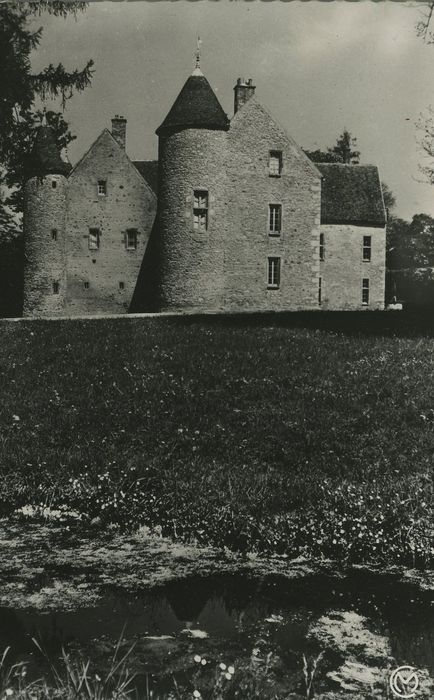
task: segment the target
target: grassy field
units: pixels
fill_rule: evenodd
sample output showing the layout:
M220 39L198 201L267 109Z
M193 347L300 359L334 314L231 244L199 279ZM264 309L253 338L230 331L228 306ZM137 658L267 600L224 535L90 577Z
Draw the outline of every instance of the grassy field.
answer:
M297 316L232 318L189 318L6 322L0 323L0 433L1 505L4 512L26 504L75 509L86 521L96 517L126 528L144 524L173 536L232 548L393 563L430 565L434 554L433 524L434 382L434 339L391 319L391 315L364 315L362 332L342 326L338 316L321 317L321 329Z

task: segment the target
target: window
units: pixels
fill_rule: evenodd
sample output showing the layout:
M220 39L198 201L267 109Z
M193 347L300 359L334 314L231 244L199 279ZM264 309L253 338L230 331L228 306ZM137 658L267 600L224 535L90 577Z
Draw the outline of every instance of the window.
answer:
M324 261L325 259L325 238L324 233L321 233L320 236L319 251L319 255L320 261Z
M319 276L318 294L318 304L321 305L322 301L322 278L320 277Z
M363 278L362 283L362 305L368 305L369 303L369 279L365 278Z
M90 228L89 231L88 242L88 246L90 250L98 250L100 246L100 230L97 228Z
M51 232L51 237L53 241L57 241L57 229L52 229Z
M54 180L52 180L51 184L53 189L55 189L57 186L57 182Z
M52 285L53 293L54 294L59 294L59 282L57 281L53 281Z
M98 180L97 190L98 194L98 195L105 196L107 193L107 184L106 180Z
M371 259L371 251L372 237L370 236L363 236L363 261L370 261Z
M269 235L274 235L278 236L281 232L281 210L282 208L280 204L269 204Z
M124 290L125 286L124 282L122 281L120 281L119 284L119 288L120 290Z
M280 177L282 169L282 155L281 151L270 151L269 158L269 175L275 177Z
M268 281L267 285L269 289L278 289L280 285L280 257L268 257Z
M128 229L126 233L126 240L125 238L126 245L126 249L129 250L136 250L137 248L137 230L133 229Z
M193 226L194 230L201 232L205 232L208 227L208 191L194 191L193 218Z
M84 287L85 289L89 289L89 282L87 281L84 282Z

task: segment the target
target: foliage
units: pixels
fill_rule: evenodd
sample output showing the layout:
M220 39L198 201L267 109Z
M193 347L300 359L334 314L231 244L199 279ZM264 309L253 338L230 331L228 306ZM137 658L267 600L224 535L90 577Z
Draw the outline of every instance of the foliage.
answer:
M40 0L36 2L4 3L0 5L0 82L2 86L2 100L0 108L0 155L1 173L0 186L3 191L3 196L0 205L11 204L17 211L21 211L22 201L18 195L12 194L9 201L4 197L5 185L13 190L21 187L26 169L26 163L34 134L35 121L38 114L34 112L34 104L36 97L44 98L60 98L63 106L74 90L82 90L90 84L93 62L89 60L83 69L68 71L61 63L57 66L50 65L39 73L33 73L31 69L31 52L37 48L42 36L42 27L35 30L30 28L31 19L44 12L64 17L70 12L75 13L84 9L86 3ZM59 145L65 145L72 137L60 113L50 113L49 120L55 127Z
M355 164L359 163L360 153L357 149L357 139L351 135L346 128L342 133L337 139L336 143L332 148L328 148L324 151L317 149L313 151L305 150L306 155L314 162L323 163L329 162Z
M430 474L434 425L431 386L434 373L430 338L384 336L386 323L402 318L381 314L379 337L360 334L360 315L356 335L292 328L292 316L259 320L138 319L3 324L0 354L0 379L2 386L0 460L3 483L1 503L3 512L27 504L74 508L88 522L96 517L103 528L111 522L125 530L143 525L179 539L241 550L334 556L359 561L429 561L433 554L423 532L430 533L432 500ZM365 325L376 315L363 314ZM375 538L383 535L380 547Z

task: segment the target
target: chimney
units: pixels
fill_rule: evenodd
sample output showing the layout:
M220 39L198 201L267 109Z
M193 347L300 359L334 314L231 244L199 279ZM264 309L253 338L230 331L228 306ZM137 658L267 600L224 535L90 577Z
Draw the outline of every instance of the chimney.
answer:
M112 127L111 133L120 146L125 150L126 144L126 127L127 121L124 117L119 115L115 115L115 117L111 119Z
M254 95L255 91L255 87L251 78L246 81L244 78L238 78L237 83L234 88L234 114Z

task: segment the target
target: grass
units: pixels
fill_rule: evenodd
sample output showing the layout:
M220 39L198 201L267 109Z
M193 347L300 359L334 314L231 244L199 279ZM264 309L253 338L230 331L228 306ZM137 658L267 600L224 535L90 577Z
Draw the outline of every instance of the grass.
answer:
M258 550L426 566L432 563L434 415L434 342L426 319L422 331L392 314L361 314L350 328L343 326L342 315L269 317L148 319L6 322L0 325L0 433L1 505L4 511L26 504L74 508L87 520L97 517L125 528L147 525L172 536L237 549Z

